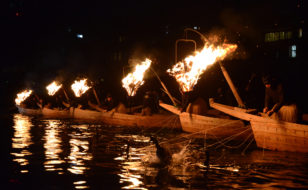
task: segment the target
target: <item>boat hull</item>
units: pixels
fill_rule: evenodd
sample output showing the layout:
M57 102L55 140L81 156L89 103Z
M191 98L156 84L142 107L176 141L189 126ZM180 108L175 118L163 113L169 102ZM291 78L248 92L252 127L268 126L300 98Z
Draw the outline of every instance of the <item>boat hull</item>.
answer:
M59 110L55 109L43 108L42 111L42 116L46 118L71 118L71 115L70 110Z
M155 127L168 128L181 129L180 124L179 118L177 115L171 114L154 114L150 116L144 116L136 114L128 114L112 112L101 112L89 110L75 109L73 114L74 118L78 119L91 120L100 121L106 124L111 125L125 126L138 127Z
M279 151L300 152L304 153L308 153L308 126L300 124L285 122L280 122L272 119L268 120L264 120L260 119L261 120L252 120L250 121L255 139L258 147L271 150Z
M40 109L30 109L17 106L19 113L27 115L35 115L33 116L38 115L42 115L42 110Z
M185 132L194 133L199 136L203 136L206 135L208 139L209 138L214 139L222 139L229 138L235 140L243 139L244 138L251 134L251 130L247 127L244 125L243 121L237 120L226 119L210 117L191 114L185 112L180 115L180 118L182 129Z
M308 153L308 125L293 123L277 120L267 117L256 115L248 113L243 109L216 103L211 100L210 102L210 106L218 110L235 117L246 120L250 122L256 143L259 148L261 148L278 151L299 152Z
M222 118L211 116L205 116L187 113L188 112L181 112L176 108L168 104L160 103L160 106L167 110L179 115L182 129L185 132L192 133L199 137L204 137L206 134L206 138L215 139L224 139L228 138L231 140L241 140L247 138L252 133L251 128L246 126L243 121L230 119Z
M150 116L144 116L136 114L128 114L112 112L103 112L92 110L85 110L76 108L72 108L69 110L55 110L46 108L40 109L29 109L16 106L20 113L27 115L35 115L40 116L46 118L52 118L59 119L68 118L98 122L110 125L120 126L143 127L151 128L154 127L167 128L171 128L181 130L180 120L178 115L172 114L154 114Z

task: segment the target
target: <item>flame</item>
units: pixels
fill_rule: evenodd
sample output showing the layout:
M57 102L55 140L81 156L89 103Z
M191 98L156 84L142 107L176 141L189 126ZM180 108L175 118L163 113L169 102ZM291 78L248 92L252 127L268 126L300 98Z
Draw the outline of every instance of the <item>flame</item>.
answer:
M62 87L62 84L59 84L58 86L57 82L53 81L55 82L53 82L46 87L47 91L48 89L48 93L51 97L52 96Z
M92 88L86 84L87 80L88 79L82 79L78 81L77 80L74 82L75 83L71 85L71 87L74 92L76 97L80 97L83 94L89 89Z
M185 58L183 62L179 62L175 65L174 65L172 69L168 69L167 71L171 76L175 77L175 78L180 85L181 89L185 92L190 91L192 91L193 88L197 83L201 75L206 69L208 66L214 63L219 60L223 60L226 56L229 53L234 51L237 47L237 45L233 44L223 44L222 46L206 45L205 46L202 51L197 51L194 56L189 56Z
M129 96L134 96L136 93L139 87L144 83L143 79L145 71L150 67L152 61L149 59L147 59L141 63L136 65L135 70L133 73L129 73L126 77L122 79L122 85L126 90Z
M26 90L22 92L17 94L17 98L15 100L16 105L19 105L31 95L32 91L33 90Z

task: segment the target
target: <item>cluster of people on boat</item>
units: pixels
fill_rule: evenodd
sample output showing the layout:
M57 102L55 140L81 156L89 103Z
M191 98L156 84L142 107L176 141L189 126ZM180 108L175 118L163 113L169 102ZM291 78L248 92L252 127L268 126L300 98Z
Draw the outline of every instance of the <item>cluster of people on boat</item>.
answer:
M31 94L31 96L23 102L23 106L29 108L42 108L44 107L52 109L68 109L72 107L83 109L94 109L102 111L113 111L123 113L131 113L138 112L142 115L151 115L160 111L159 105L159 101L163 99L165 100L169 98L164 94L166 96L161 96L155 91L151 91L149 90L144 93L143 100L140 105L137 106L131 102L132 97L128 97L126 102L116 100L111 93L107 93L101 102L89 91L79 98L75 98L74 100L68 100L62 93L58 93L54 96L50 96L44 99L38 96L35 92ZM245 89L246 95L246 104L247 108L256 108L263 113L263 114L273 118L291 122L296 122L301 121L299 115L301 114L294 100L289 98L288 94L287 94L281 81L276 77L268 75L259 78L253 73ZM201 115L205 115L208 113L209 109L208 103L196 92L182 92L182 102L179 102L180 106L180 111L184 113L184 111ZM223 88L218 88L216 96L214 98L216 102L230 105L230 96L221 89ZM263 94L261 91L259 86L255 82L261 79L263 91ZM263 98L259 96L264 96L264 101L263 105L259 103Z
M150 115L154 114L159 113L160 109L159 108L159 99L157 91L146 91L143 97L141 104L136 106L131 97L127 97L127 104L122 101L117 100L110 92L107 93L102 101L95 98L91 93L91 91L87 92L79 98L71 99L66 99L64 95L59 91L53 96L39 96L38 93L34 92L19 106L34 109L40 109L45 108L62 110L69 109L72 107L82 109L96 110L105 112L112 111L122 113L139 113L142 115Z

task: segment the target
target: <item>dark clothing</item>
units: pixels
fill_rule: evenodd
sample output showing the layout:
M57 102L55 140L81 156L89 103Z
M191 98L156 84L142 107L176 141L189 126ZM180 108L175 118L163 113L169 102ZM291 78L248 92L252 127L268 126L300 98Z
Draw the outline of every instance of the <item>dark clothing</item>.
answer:
M143 108L147 108L146 107L150 108L152 113L156 113L158 112L157 101L156 97L153 97L155 96L151 93L147 93L144 98L143 101Z
M276 112L281 108L284 103L284 94L282 86L282 84L278 84L274 86L269 87L271 88L266 88L265 93L265 107L269 108L269 110L272 106L272 110L275 112Z
M114 107L114 102L113 98L106 98L104 102L103 103L103 109L106 109L108 111L112 110L115 106Z
M187 107L188 107L189 103L193 102L194 97L193 96L192 91L188 91L190 92L183 92L182 97L182 105L181 112L185 112Z
M38 106L39 101L37 97L35 96L37 95L31 94L23 103L22 101L22 105L23 105L27 108L37 109L41 107Z

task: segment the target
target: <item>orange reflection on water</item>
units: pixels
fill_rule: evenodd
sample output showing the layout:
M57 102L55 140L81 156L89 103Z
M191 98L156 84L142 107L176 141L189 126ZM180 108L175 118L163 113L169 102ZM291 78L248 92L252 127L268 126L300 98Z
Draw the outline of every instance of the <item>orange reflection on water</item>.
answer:
M15 114L14 117L14 124L13 129L14 127L14 134L12 140L12 145L13 151L12 149L11 155L15 156L16 157L12 160L16 162L21 166L25 166L29 164L27 157L28 156L32 154L27 148L33 143L31 139L31 137L30 130L33 125L30 120L30 117L21 115L22 114ZM20 173L26 173L29 171L25 169L24 169L20 171L22 172Z
M68 169L71 173L76 174L84 174L85 171L89 169L89 168L85 162L88 161L92 160L92 153L89 152L89 144L88 140L91 136L91 134L87 132L83 132L83 130L85 130L89 127L86 125L80 125L76 126L73 126L79 130L79 132L74 132L71 134L71 138L69 142L69 143L71 147L70 151L70 155L68 157L70 165Z
M123 168L121 170L122 173L118 174L120 177L120 183L126 183L130 184L121 188L126 189L148 189L141 186L145 185L142 181L142 175L140 175L140 171L144 171L144 167L142 164L142 156L144 156L144 154L142 153L136 152L136 148L128 148L127 145L123 145L122 148L124 150L122 155L118 157L114 158L114 160L125 161L122 165ZM139 139L140 141L143 139Z
M61 139L59 135L60 131L60 122L55 120L49 120L45 128L45 135L43 139L45 140L44 146L45 150L45 157L46 161L44 162L44 166L46 171L59 171L59 174L62 174L63 167L62 169L60 165L66 162L64 160L60 158L59 154L63 152L61 148Z

